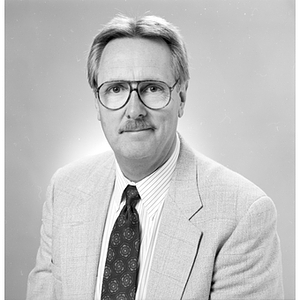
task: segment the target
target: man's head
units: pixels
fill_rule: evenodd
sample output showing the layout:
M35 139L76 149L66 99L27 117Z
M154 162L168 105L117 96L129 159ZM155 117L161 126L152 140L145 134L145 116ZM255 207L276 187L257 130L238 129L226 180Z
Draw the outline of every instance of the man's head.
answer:
M155 17L146 17L137 21L124 17L117 17L106 26L96 37L91 49L88 62L89 82L95 93L96 107L105 135L114 152L123 172L129 179L137 181L148 175L163 164L171 155L175 146L178 117L182 117L185 103L187 83L189 78L188 71L186 51L177 29L162 19Z
M99 85L97 81L99 71L99 63L104 49L107 44L114 39L126 37L131 38L161 39L165 41L171 51L172 59L172 68L174 73L174 77L179 79L178 85L181 86L188 83L189 77L188 60L186 48L183 40L177 28L162 18L154 16L146 16L139 19L136 19L123 16L117 16L108 23L95 38L91 47L88 59L88 80L91 88L95 91Z

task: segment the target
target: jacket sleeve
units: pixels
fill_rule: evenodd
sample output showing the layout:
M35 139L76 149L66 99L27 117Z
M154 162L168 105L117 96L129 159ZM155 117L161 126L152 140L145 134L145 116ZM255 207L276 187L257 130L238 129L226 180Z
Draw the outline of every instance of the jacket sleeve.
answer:
M44 300L52 300L56 299L54 289L54 278L52 272L52 231L53 209L53 199L54 181L53 179L47 190L47 198L45 204L44 202L43 211L42 224L40 233L41 237L40 240L40 244L37 255L36 260L36 264L34 268L30 273L28 278L27 289L27 300L37 300L35 299Z
M216 257L211 289L210 300L233 299L253 299L257 300L276 299L283 299L282 270L280 244L276 228L276 221L277 217L275 207L272 201L267 197L261 197L250 206L247 212L241 219L235 229L220 250Z

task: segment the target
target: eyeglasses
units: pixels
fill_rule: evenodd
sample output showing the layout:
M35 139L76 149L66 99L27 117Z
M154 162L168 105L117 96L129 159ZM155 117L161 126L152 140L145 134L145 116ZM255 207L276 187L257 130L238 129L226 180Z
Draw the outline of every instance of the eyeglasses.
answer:
M125 106L128 102L133 91L137 92L139 99L147 108L154 110L159 110L167 106L170 102L171 98L171 94L175 87L178 82L178 79L172 87L169 87L165 82L153 80L135 81L125 81L110 81L102 83L97 89L98 98L101 104L108 109L112 110L116 110L120 109ZM133 84L137 86L134 89Z

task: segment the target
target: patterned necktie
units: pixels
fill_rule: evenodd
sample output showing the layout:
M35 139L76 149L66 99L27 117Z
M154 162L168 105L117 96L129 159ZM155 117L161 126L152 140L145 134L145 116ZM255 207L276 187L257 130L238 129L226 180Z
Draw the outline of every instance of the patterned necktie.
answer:
M101 299L106 300L114 299L121 300L134 300L137 287L139 257L140 241L140 231L139 216L135 207L140 198L139 194L135 186L128 185L124 191L121 200L126 199L126 203L122 209L115 223L111 233L108 249L103 279Z

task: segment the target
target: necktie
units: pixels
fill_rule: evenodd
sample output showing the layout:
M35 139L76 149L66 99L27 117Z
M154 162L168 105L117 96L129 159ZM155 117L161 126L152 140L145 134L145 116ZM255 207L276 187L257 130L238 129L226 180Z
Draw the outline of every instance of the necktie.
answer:
M122 209L115 223L111 233L108 249L103 279L101 299L106 300L116 299L117 300L134 300L137 287L139 257L140 241L140 231L139 216L135 207L140 198L139 194L135 186L128 185L124 191L121 199L126 199L126 203Z

